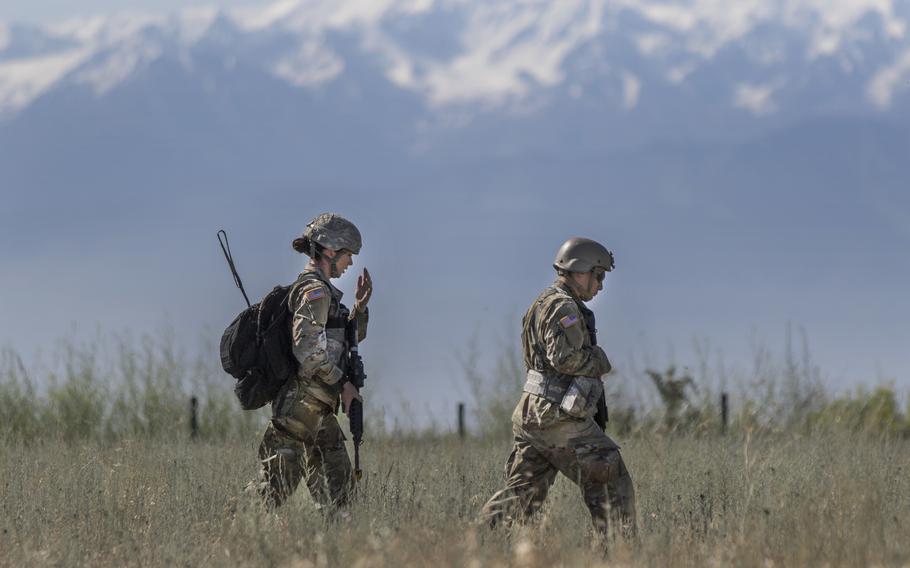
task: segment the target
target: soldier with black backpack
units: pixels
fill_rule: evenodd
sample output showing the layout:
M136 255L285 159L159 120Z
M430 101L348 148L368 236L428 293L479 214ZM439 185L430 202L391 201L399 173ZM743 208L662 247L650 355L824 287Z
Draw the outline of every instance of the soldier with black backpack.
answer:
M349 311L341 302L342 293L330 283L330 279L340 277L353 262L352 256L360 252L362 236L353 223L335 213L324 213L308 224L302 236L293 241L293 249L310 257L305 269L287 291L287 306L290 312L290 347L298 368L280 388L272 401L272 417L259 448L261 467L257 491L270 506L279 506L292 494L303 478L316 504L330 512L348 502L353 483L351 463L344 445L345 438L336 418L339 405L350 415L351 405L358 406L361 399L356 385L352 382L346 359L352 352L348 343L356 338L346 336L345 330L357 329L356 341L364 340L369 316L367 306L372 293L372 280L366 268L358 278L354 304Z

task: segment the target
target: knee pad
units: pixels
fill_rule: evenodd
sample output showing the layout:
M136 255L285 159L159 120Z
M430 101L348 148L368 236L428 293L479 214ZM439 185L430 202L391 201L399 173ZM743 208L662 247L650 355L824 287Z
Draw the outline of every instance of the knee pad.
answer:
M597 452L588 457L583 466L586 480L594 483L607 485L615 481L625 474L625 468L620 454L617 449L610 449L603 452Z

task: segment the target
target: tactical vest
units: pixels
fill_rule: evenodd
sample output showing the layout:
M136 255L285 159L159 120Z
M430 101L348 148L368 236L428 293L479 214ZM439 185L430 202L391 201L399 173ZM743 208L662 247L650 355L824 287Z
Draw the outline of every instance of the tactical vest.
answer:
M334 286L316 270L312 269L308 269L301 273L292 291L292 295L300 287L305 286L314 282L319 282L327 286L330 292L330 304L325 329L327 339L335 340L347 349L345 334L345 327L350 313L347 307L342 303L336 295ZM340 362L334 362L340 365Z

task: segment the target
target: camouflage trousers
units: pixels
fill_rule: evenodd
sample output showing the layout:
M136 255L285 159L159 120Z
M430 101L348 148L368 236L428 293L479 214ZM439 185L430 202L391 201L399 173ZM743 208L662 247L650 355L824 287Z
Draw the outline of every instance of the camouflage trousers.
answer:
M493 527L499 523L524 522L531 518L541 507L558 473L562 473L578 485L597 531L606 534L611 528L622 537L633 537L636 532L636 514L634 490L631 477L620 454L618 445L604 433L591 418L584 421L566 418L539 421L529 420L526 412L520 421L513 422L514 444L505 468L507 486L493 495L483 508L482 518ZM514 418L519 418L520 407Z
M344 444L345 438L331 407L312 397L306 396L301 400L296 400L279 408L279 415L272 419L265 433L258 451L261 465L257 491L269 506L279 506L294 493L301 480L305 481L312 498L319 507L330 512L348 503L353 488L352 467Z

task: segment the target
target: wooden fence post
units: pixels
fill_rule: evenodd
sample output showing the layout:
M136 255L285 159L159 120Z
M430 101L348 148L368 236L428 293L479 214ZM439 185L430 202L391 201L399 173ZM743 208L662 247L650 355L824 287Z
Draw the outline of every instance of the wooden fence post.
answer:
M465 437L465 424L464 415L465 407L464 403L458 403L457 408L458 428L458 432L459 438L463 440Z
M728 402L728 396L726 392L721 392L721 416L722 422L721 427L721 431L724 435L727 431L729 413Z
M198 438L198 400L196 396L192 396L190 402L190 429L191 439L194 440Z

